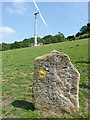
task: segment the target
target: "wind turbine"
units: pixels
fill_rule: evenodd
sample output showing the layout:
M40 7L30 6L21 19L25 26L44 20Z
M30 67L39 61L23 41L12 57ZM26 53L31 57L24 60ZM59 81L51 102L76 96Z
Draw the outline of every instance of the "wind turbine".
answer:
M34 13L35 17L35 32L34 36L35 34L34 39L34 46L37 46L37 15L38 13L46 26L47 26L47 25L44 19L41 14L39 9L36 3L35 4L35 0L33 0L35 6L37 10L38 11Z

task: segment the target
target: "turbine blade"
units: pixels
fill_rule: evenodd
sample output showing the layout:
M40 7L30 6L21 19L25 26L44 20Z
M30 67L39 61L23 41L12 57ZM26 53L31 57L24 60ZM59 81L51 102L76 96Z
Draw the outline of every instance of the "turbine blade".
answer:
M35 0L33 0L35 6L38 12L40 13L38 6L36 5Z
M47 26L47 25L44 19L41 14L42 13L39 13L41 18L46 26Z
M41 18L46 26L47 26L47 25L44 19L41 14L39 9L36 3L35 4L35 0L33 0L35 6L40 15Z

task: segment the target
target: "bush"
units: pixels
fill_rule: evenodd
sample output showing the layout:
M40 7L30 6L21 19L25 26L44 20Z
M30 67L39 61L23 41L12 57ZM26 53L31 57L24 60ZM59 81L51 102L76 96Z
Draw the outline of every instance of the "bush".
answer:
M90 37L89 36L89 34L84 34L82 35L78 36L80 37L74 37L77 39L81 39Z

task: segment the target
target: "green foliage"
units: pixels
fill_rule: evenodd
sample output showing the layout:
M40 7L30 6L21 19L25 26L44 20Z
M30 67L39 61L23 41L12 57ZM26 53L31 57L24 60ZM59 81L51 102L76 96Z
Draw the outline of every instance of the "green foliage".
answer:
M87 26L85 25L80 28L80 32L78 32L75 36L76 40L77 39L89 38L90 36L90 23L87 23Z
M45 44L56 43L65 41L65 38L63 34L59 32L57 33L60 33L54 36L50 35L44 36L41 40L42 43Z
M90 23L88 23L87 26L87 32L89 35L90 38Z
M10 49L10 47L11 45L6 43L2 43L2 51Z
M9 44L3 43L2 46L2 51L8 50L11 49L23 48L28 47L34 46L34 38L28 38L30 39L25 38L22 42L19 42L15 41L14 43ZM59 32L60 33L54 36L50 35L45 36L42 38L38 37L37 39L38 45L40 43L41 44L45 44L56 43L65 41L65 38L63 34Z
M79 38L79 39L88 38L88 34L82 34L84 35L80 35Z
M70 41L75 40L75 38L73 34L72 36L68 36L67 39Z
M52 36L50 35L46 35L48 36L44 36L41 41L42 41L43 44L48 44L54 42L52 40Z
M69 36L67 38L69 41L81 39L88 38L90 37L90 23L86 23L88 24L81 27L79 32L75 34L77 35L73 36L75 35Z
M82 26L80 30L81 35L87 33L87 26Z
M2 44L0 44L0 51L2 51Z
M74 38L78 40L79 39L89 38L89 34L85 34L81 35L77 36L79 37L76 37Z
M81 35L79 31L75 36L75 37L79 37Z

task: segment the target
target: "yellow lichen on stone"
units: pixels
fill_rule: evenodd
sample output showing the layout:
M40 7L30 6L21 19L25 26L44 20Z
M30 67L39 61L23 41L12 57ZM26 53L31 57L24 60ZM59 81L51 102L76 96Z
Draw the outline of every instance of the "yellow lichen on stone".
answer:
M46 72L43 68L39 71L39 75L41 78L45 78Z

